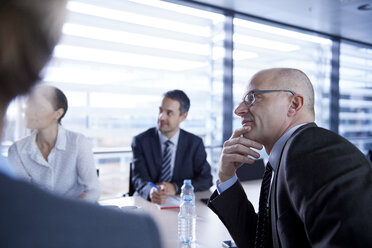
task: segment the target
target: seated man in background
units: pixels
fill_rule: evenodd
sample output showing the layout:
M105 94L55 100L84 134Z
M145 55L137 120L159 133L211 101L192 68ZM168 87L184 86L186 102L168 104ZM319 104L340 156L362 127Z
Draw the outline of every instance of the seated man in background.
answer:
M145 214L125 213L80 201L64 199L51 194L23 181L16 180L9 165L0 154L0 247L13 248L49 248L84 247L89 248L108 247L112 248L133 247L139 248L148 247L161 247L158 230L152 219ZM6 111L10 101L18 95L27 93L39 78L39 73L48 60L59 37L65 14L66 0L3 0L0 5L0 130L1 135Z
M150 201L159 204L164 203L168 195L175 195L180 193L181 188L184 179L191 179L194 187L195 191L199 191L208 190L212 184L211 168L206 159L206 153L202 139L179 128L180 123L186 119L190 105L190 101L186 94L180 90L173 90L165 93L159 111L157 128L151 128L144 132L134 137L132 144L133 158L133 177L132 181L137 194ZM159 188L152 187L149 182L155 183Z

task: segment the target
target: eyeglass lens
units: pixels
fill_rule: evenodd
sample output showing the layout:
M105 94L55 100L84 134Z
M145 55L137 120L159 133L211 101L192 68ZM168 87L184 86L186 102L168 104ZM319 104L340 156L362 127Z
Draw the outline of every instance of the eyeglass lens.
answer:
M248 105L252 103L253 103L254 99L254 93L253 95L251 91L250 93L247 94L244 99L244 102Z

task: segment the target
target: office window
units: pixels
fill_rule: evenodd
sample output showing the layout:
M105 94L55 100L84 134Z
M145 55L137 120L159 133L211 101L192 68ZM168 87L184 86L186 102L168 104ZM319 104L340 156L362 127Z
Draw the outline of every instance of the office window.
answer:
M81 0L68 2L69 15L63 29L62 40L55 50L53 59L45 71L45 81L66 90L72 106L65 121L65 125L94 138L95 147L128 147L133 136L156 124L157 114L162 95L166 91L177 88L184 90L191 98L191 107L188 119L181 125L186 129L204 138L209 144L216 142L215 132L211 132L209 127L217 125L214 116L218 115L219 95L222 94L212 76L213 70L213 40L216 35L215 28L222 21L224 16L160 1L122 1L116 0L104 1Z
M340 52L340 79L339 83L340 93L339 106L340 104L339 121L339 133L353 143L364 153L372 149L372 65L372 48L364 47L348 43L341 43Z
M130 144L133 136L156 125L158 109L164 92L177 88L184 90L191 100L191 108L187 119L181 127L203 138L205 145L221 145L222 113L222 79L220 78L221 62L216 51L220 51L218 41L224 36L222 27L224 20L223 15L161 1L121 0L70 0L67 5L68 12L67 19L63 27L61 40L54 50L53 58L43 72L45 83L57 86L66 93L69 103L69 109L62 123L68 129L82 133L91 138L96 154L96 158L104 193L112 192L115 184L124 191L127 185L123 185L131 158ZM22 100L17 100L12 106L8 119L13 129L5 136L8 144L26 135L21 112ZM207 149L209 162L214 163L217 159L211 149Z
M315 104L316 120L317 124L328 129L329 123L329 99L330 77L331 40L313 35L306 34L263 24L239 18L234 18L234 49L233 54L234 62L234 83L233 87L234 101L236 107L241 101L247 84L252 75L260 70L273 67L288 67L297 68L305 72L309 77L313 84L315 92ZM241 126L241 120L234 115L234 128Z
M90 138L94 146L96 165L99 170L104 197L114 194L126 193L128 186L129 164L131 157L130 144L133 136L156 125L158 107L164 92L177 88L184 90L191 98L191 108L187 119L181 127L202 137L207 148L208 159L212 166L212 172L216 175L222 142L224 57L226 52L223 45L226 38L224 31L225 15L207 10L189 7L159 0L70 0L67 5L68 13L61 40L54 52L52 59L43 72L44 83L57 86L65 92L69 101L69 109L62 124L68 129L82 133ZM301 69L309 76L314 86L316 121L319 126L329 128L330 108L331 40L314 34L306 33L236 14L233 20L233 102L236 107L240 102L249 78L259 70L272 67L292 67ZM350 140L364 152L372 148L372 107L372 77L371 73L372 49L349 43L341 43L340 68L340 115L339 130L342 135ZM4 154L11 143L27 135L22 110L25 100L21 97L12 102L8 110L1 150ZM233 116L233 128L241 126L240 119Z

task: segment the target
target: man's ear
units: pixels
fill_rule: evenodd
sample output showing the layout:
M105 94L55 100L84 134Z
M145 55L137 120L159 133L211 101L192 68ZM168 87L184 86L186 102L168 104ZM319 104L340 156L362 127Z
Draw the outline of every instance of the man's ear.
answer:
M180 116L180 122L182 122L187 118L188 112L186 112Z
M292 97L289 108L288 112L288 116L293 116L297 114L302 108L304 104L304 97L301 95L297 94L293 96Z

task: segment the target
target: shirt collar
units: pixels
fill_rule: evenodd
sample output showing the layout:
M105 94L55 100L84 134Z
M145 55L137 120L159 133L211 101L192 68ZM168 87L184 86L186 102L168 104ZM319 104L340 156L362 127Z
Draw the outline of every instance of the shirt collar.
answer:
M63 150L67 149L66 148L66 130L60 125L58 125L58 132L57 136L56 145L55 144L56 149Z
M66 130L60 125L58 125L58 130L57 137L56 141L55 148L61 150L65 150L66 148ZM29 149L27 149L30 154L35 154L38 150L39 148L37 147L36 140L37 131L33 131L31 135L30 136L32 141L29 145Z
M160 143L163 144L168 140L169 140L174 144L172 145L177 146L180 132L180 129L178 129L178 131L170 138L169 139L163 134L158 130L157 130L158 132Z
M25 146L28 148L21 152L23 152L31 154L36 154L36 153L38 149L37 145L36 140L37 131L36 130L32 130L32 134L31 132L30 137L31 142L30 142Z
M302 123L304 124L300 124L293 127L285 133L278 139L274 145L269 157L269 161L274 171L276 170L279 164L281 154L284 146L287 141L296 130L307 123Z

